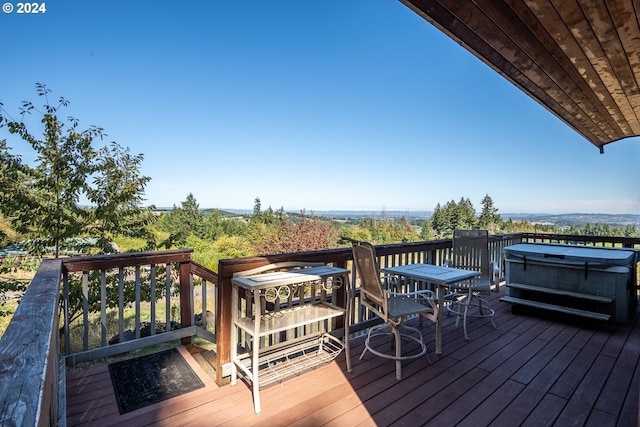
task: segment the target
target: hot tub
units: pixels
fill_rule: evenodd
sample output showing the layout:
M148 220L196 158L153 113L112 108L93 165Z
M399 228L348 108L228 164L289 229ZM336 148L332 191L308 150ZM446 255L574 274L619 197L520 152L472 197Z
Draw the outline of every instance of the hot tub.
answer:
M636 269L639 251L632 249L549 244L518 244L504 248L505 264L506 295L502 300L518 305L524 305L619 323L624 323L635 310L637 301L636 282Z

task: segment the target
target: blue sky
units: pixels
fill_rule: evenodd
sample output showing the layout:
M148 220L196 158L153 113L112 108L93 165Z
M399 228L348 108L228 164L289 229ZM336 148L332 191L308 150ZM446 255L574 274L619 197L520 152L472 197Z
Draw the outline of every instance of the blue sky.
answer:
M108 138L145 156L141 172L152 178L146 189L147 202L159 206L179 205L191 192L202 207L251 209L257 196L265 206L293 211L355 210L431 210L439 203L467 198L480 210L483 196L489 193L500 213L640 213L640 189L638 174L640 143L636 138L607 145L605 155L569 127L397 0L159 1L60 1L46 1L46 13L36 15L0 14L2 76L0 80L0 100L8 111L16 113L23 99L39 103L34 83L46 83L54 100L61 96L71 102L64 114L78 118L82 129L94 125L104 128ZM29 149L4 133L15 153L30 161Z

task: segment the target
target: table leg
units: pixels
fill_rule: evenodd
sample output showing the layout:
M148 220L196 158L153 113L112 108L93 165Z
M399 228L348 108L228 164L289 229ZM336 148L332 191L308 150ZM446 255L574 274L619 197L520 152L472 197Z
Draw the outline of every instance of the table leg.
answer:
M254 408L256 414L261 413L261 408L259 392L259 357L261 340L260 335L260 325L262 313L261 309L260 290L254 290L253 295L254 301L253 305L254 311L254 331L252 339L252 377Z
M345 334L344 339L346 362L347 371L352 372L350 356L350 330L351 312L353 309L353 293L350 282L348 276L343 276L343 282L345 287L346 301L345 307L344 322Z
M444 302L445 286L441 285L437 285L436 293L437 301L438 301L437 306L438 311L436 315L436 349L435 351L437 355L442 354L442 324L443 318Z

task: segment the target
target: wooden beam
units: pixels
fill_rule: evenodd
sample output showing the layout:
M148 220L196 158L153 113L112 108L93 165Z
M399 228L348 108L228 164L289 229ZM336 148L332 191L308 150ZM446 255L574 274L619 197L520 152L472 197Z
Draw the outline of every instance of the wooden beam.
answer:
M193 249L183 249L181 250L172 250L153 252L131 253L85 257L75 257L63 259L65 269L69 272L87 271L107 269L131 266L171 263L179 263L191 261L190 260Z
M190 262L182 262L179 267L180 285L180 301L181 323L181 328L187 328L192 326L192 306L191 273L190 275L191 269ZM187 345L191 344L191 336L183 337L181 341L182 345Z

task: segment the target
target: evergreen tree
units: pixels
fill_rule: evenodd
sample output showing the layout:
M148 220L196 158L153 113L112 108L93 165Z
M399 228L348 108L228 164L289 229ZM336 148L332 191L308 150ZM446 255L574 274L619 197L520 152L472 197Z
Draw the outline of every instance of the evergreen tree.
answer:
M224 233L222 226L222 220L218 209L214 209L214 210L204 217L203 230L203 238L208 240L215 241L217 238L221 237Z
M487 194L481 201L482 205L482 210L478 220L478 229L487 229L492 234L494 234L500 230L502 226L502 218L498 213L498 209L494 207L493 199Z
M275 215L271 207L264 211L261 210L261 202L259 197L256 197L254 205L253 214L250 219L247 232L248 238L258 253L266 254L273 242L278 240L278 229L277 231L278 222L283 222L287 220L283 209Z
M259 197L256 197L254 201L253 215L252 219L255 218L257 218L261 213L261 202Z
M246 236L247 234L248 226L246 222L233 218L229 219L221 219L220 224L221 235L226 236Z
M452 234L453 227L450 209L450 204L448 203L444 208L438 203L435 208L431 220L432 228L436 233L436 238L443 238Z
M452 205L454 220L452 224L454 229L477 229L477 221L475 209L472 203L469 198L461 198L457 205L454 204Z
M196 199L192 193L188 193L186 200L182 201L180 207L174 205L172 211L165 213L161 220L161 228L165 231L170 233L169 238L162 244L168 248L178 246L184 246L188 237L193 235L199 238L204 238L206 229L204 219L204 213L200 210Z
M433 235L433 231L431 223L431 221L426 219L421 229L419 236L420 240L426 241L434 239Z

